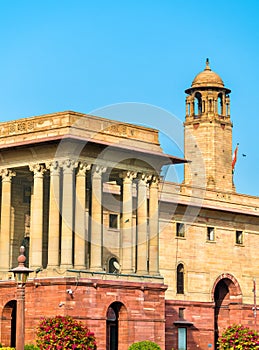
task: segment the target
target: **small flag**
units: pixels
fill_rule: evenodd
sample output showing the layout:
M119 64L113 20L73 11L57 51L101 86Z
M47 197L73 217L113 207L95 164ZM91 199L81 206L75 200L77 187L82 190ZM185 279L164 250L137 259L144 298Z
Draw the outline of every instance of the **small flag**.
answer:
M235 165L237 160L238 147L238 143L233 154L232 159L232 172L234 172Z

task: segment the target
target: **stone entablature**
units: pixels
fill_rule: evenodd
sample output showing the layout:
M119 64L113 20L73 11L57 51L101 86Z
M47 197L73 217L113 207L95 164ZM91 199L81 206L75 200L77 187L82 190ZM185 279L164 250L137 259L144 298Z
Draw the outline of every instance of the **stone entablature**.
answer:
M61 138L67 136L75 136L85 140L111 144L118 144L122 146L142 149L149 152L155 152L162 153L158 137L158 131L154 129L120 122L84 114L71 111L65 111L56 113L49 114L16 120L17 121L4 122L0 124L0 147L7 147L18 143L18 144L44 141L48 140Z
M160 189L161 193L160 200L166 202L179 203L177 204L199 206L203 208L218 210L229 211L241 214L253 215L254 216L259 216L259 198L254 196L246 195L242 194L211 190L178 184L176 183L164 182L160 184Z

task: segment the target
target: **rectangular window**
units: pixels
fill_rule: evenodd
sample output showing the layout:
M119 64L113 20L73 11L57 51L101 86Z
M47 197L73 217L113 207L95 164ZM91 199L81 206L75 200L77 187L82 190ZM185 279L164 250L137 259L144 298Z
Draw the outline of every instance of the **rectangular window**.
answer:
M242 245L243 243L243 231L236 231L236 244L238 244Z
M215 240L215 236L214 234L215 230L214 227L207 227L207 241L213 241Z
M109 228L114 229L118 229L118 214L109 214Z
M187 348L187 332L186 328L182 327L179 327L178 330L178 350L186 350Z
M179 319L184 319L184 312L185 308L179 308Z
M185 235L184 224L182 223L176 223L176 236L179 237L185 237Z

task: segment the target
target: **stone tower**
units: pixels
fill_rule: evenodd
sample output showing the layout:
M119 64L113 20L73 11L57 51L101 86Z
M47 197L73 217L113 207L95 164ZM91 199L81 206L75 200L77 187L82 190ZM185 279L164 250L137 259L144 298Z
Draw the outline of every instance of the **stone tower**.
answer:
M230 104L229 93L232 91L225 87L223 82L219 75L212 71L209 64L209 60L207 58L205 69L195 77L190 88L185 91L188 95L186 98L186 117L184 125L185 129L185 158L190 161L185 167L184 183L187 185L198 186L219 191L233 191L232 166L232 124L230 118Z

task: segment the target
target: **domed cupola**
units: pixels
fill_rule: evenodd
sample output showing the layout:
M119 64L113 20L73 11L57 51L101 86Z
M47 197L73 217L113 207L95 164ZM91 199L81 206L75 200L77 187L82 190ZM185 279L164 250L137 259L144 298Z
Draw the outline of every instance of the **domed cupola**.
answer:
M207 59L206 62L206 66L204 70L198 74L197 74L192 83L191 88L186 90L186 93L188 93L194 88L206 87L206 88L210 87L215 88L224 88L224 84L221 78L218 74L211 70L209 63L209 59ZM230 89L225 89L229 91L227 92L230 93Z
M185 167L185 178L184 183L194 185L194 180L193 173L195 173L195 179L199 185L203 182L203 186L210 189L233 191L231 158L232 160L232 124L230 118L230 101L229 94L231 90L226 88L221 77L210 68L209 60L207 58L205 69L195 76L190 88L185 90L187 95L186 100L185 139L185 158L191 161L193 171L190 171L190 167L187 163Z

